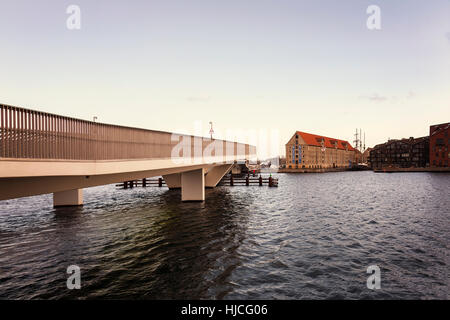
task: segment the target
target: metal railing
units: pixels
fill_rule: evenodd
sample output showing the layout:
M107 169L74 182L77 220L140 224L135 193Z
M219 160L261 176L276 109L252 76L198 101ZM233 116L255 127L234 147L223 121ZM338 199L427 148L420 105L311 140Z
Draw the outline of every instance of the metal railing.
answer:
M191 136L177 135L171 133L99 123L72 118L6 105L0 105L0 158L36 159L75 160L110 160L133 159L154 159L171 158L173 148L179 144L180 140L174 137L182 138L191 142L189 152L182 151L180 156L191 157L202 152L212 143L219 146L223 155L229 154L231 148L234 155L244 156L247 158L255 153L255 147L247 144L232 143L221 140L213 140ZM213 150L212 155L216 155Z

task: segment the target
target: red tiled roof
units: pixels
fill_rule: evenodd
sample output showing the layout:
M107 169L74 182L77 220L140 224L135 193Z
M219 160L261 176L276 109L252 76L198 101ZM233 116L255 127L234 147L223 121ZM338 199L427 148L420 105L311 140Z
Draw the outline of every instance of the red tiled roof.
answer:
M338 142L337 148L340 149L344 150L346 149L346 145L348 145L348 150L350 151L355 150L348 141L332 138L327 137L298 131L297 130L296 134L300 135L305 142L306 144L316 146L321 146L321 142L323 138L324 142L324 146L328 148L335 148L334 142Z

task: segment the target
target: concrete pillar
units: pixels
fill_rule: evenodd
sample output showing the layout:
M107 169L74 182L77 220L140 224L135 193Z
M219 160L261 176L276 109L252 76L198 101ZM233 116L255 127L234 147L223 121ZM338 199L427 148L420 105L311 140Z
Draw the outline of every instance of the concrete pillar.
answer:
M181 173L181 185L182 201L205 201L205 178L204 174L205 170L204 168L195 170Z
M53 203L54 207L73 206L79 206L83 205L83 192L82 194L83 189L74 189L76 190L71 190L59 192L55 192L53 195Z
M171 189L177 189L181 188L181 173L174 173L176 174L163 175L163 178L170 190Z
M205 177L205 183L206 187L212 188L217 186L217 185L227 172L229 172L233 165L234 164L224 164L226 165L221 165L215 166L209 170Z

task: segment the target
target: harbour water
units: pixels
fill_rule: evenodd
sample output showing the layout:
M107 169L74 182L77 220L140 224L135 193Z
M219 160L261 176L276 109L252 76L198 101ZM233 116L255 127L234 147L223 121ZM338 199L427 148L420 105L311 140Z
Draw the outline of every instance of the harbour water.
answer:
M181 203L180 192L157 187L120 190L111 185L84 190L85 205L81 208L53 209L51 195L40 196L0 202L0 299L13 299L238 299L449 299L450 243L450 174L428 173L398 173L386 174L363 171L314 174L277 174L280 187L220 187L206 191L205 203ZM81 268L81 290L70 290L66 288L67 268L72 264ZM381 271L381 290L367 289L367 267L378 265Z

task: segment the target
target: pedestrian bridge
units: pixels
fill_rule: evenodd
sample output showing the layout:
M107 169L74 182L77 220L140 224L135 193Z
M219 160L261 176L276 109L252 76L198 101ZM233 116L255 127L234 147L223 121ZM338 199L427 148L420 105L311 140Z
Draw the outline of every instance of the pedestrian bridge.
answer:
M248 160L256 155L256 148L250 145L227 141L93 122L6 105L0 105L0 200L4 200L35 195L53 193L54 206L83 205L82 189L102 185L157 176L163 176L169 188L181 188L181 201L205 201L205 187L215 187L224 175L228 172L236 160Z

